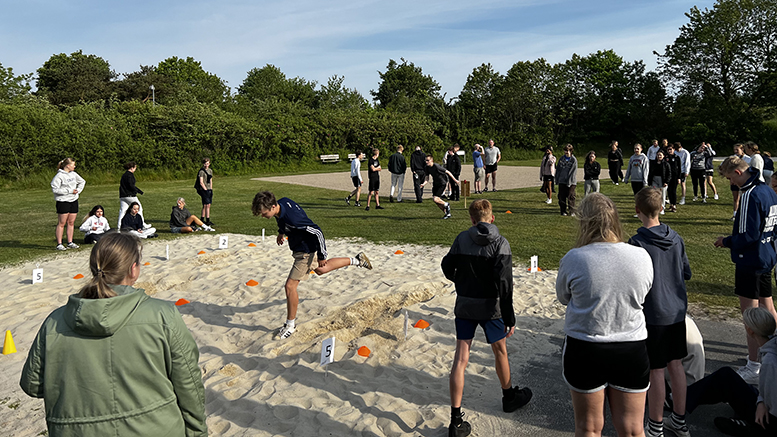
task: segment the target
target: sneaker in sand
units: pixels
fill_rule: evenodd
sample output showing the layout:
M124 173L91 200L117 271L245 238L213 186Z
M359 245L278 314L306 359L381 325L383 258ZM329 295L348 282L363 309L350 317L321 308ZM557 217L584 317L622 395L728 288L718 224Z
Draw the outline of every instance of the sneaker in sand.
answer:
M372 269L372 265L368 258L364 252L360 252L356 257L356 259L360 262L359 267L365 268L370 270Z

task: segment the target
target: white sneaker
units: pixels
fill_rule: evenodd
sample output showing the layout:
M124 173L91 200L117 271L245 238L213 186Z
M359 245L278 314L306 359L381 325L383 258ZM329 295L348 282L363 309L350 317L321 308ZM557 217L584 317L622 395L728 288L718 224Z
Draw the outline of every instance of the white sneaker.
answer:
M552 202L552 200L550 199L548 199L544 202L547 204L551 204Z
M72 249L79 249L77 248L81 247L73 242L69 242L67 246L67 248Z
M736 371L739 376L747 383L753 385L759 385L759 370L755 370L747 365L741 367Z
M278 333L278 337L282 340L286 339L292 335L296 330L295 326L293 326L289 327L288 325L284 323L284 325L280 328Z
M698 197L694 196L692 200L694 202L696 202L698 199Z
M638 218L640 217L636 214L632 217L637 218Z
M718 194L714 194L714 200L719 200L719 198Z
M685 205L686 201L685 203L685 197L682 197L679 203L677 204L681 205Z
M703 200L702 198L702 203L706 204L707 203L707 199L705 197Z
M665 215L665 212L663 208L660 212L660 215Z
M669 430L673 432L676 437L690 437L690 433L688 428L687 423L682 424L675 422L675 421L671 413L663 422L664 428Z
M56 246L56 250L61 251L66 251L67 249L63 244L59 244Z
M208 225L203 224L202 229L205 229L203 230L208 231L215 232L215 229Z

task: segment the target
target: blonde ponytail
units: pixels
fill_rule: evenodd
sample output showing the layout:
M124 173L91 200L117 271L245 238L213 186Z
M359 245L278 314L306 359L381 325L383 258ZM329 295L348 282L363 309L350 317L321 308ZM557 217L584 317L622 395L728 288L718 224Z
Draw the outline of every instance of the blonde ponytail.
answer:
M116 293L109 286L123 282L131 273L132 266L135 264L139 265L141 260L142 247L139 239L131 234L114 232L107 234L98 241L93 248L90 257L90 269L93 276L89 283L80 290L80 297L90 299L98 299L114 297Z

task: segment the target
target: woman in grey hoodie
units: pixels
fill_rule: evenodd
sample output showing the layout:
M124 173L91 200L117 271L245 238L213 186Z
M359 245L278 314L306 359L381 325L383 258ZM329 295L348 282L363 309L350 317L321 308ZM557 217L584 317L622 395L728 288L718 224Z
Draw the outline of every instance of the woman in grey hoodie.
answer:
M79 194L83 191L85 184L85 180L78 175L74 170L76 165L72 158L66 158L58 163L58 171L52 180L50 185L55 198L58 217L58 223L55 230L55 234L57 242L56 249L63 251L69 248L74 249L80 247L73 242L74 226L78 211L78 202ZM62 244L63 233L65 233L65 226L67 226L67 236L68 242L67 246Z
M777 338L775 334L777 323L769 311L761 307L747 308L743 313L743 320L749 335L755 338L760 347L759 354L761 364L758 387L747 384L731 367L724 367L688 387L686 409L690 414L699 405L727 402L741 419L718 417L714 419L715 426L727 435L744 436L777 436Z
M649 161L646 155L642 154L642 146L638 142L634 147L634 154L630 158L626 173L624 178L624 182L631 182L633 193L634 195L648 184L649 168Z

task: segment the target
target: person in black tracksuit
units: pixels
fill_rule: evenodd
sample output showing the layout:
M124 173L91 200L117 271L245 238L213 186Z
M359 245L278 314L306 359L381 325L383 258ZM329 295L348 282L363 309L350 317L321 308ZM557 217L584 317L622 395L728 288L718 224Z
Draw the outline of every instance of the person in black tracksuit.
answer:
M458 180L461 172L461 163L458 155L459 145L455 144L448 152L449 154L448 159L446 165L446 169L451 172L456 180ZM450 201L460 201L460 190L458 184L451 184L451 192Z
M669 165L671 173L667 182L667 195L670 206L669 212L676 212L677 198L677 190L681 173L681 160L679 156L675 154L675 150L674 145L670 144L667 147L667 154L665 158L666 161Z
M415 150L411 155L410 161L411 165L411 170L413 174L413 182L416 199L416 203L422 203L423 187L420 186L424 181L426 177L425 168L425 160L426 154L422 151L420 146L416 146Z
M619 185L619 180L623 180L623 174L622 170L623 162L623 156L621 151L618 147L618 141L612 141L611 145L611 149L608 153L608 161L609 175L613 183L614 184Z
M513 290L512 256L510 245L493 223L494 218L490 202L485 199L477 199L470 205L469 212L473 226L457 236L447 255L442 259L441 266L446 278L454 282L457 296L454 311L457 341L454 361L450 376L451 420L448 436L467 436L471 431L471 425L462 418L461 407L466 366L468 362L472 340L478 326L482 327L496 357L496 370L502 389L503 412L512 412L528 403L532 396L531 390L526 387L520 389L512 386L506 343L506 338L513 335L516 323L512 300Z

